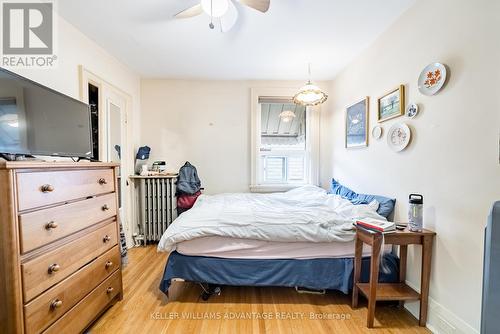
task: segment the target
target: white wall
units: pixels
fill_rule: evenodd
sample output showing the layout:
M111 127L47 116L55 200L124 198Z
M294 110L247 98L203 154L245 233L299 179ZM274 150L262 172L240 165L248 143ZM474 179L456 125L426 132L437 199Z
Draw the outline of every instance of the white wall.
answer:
M498 96L500 92L500 47L498 42L500 2L483 0L419 0L367 50L337 76L330 86L330 107L322 113L321 178L325 187L333 175L357 191L397 197L395 220L406 221L408 194L414 192L424 194L425 226L434 229L437 233L432 266L430 325L437 330L443 332L438 315L455 326L459 332L476 332L480 326L483 231L492 201L500 199L500 167L499 160L500 106ZM403 117L382 123L385 133L394 122L407 122L413 130L413 139L408 149L400 153L394 153L387 147L385 135L381 141L370 140L369 148L350 150L344 148L344 116L346 106L364 96L370 96L370 130L376 123L377 97L400 84L406 84L407 100L421 105L420 115L413 120ZM430 98L418 93L417 78L424 66L435 61L444 62L451 70L449 82L442 92ZM419 272L420 249L410 254L408 281L415 286L419 286ZM417 310L415 303L408 306L413 311Z
M58 58L58 67L51 69L11 69L13 71L49 87L75 98L79 99L79 79L78 66L82 65L95 74L131 95L134 101L134 114L139 115L140 97L140 79L138 74L131 70L118 60L112 56L69 23L56 14L57 24L58 49L55 51Z
M168 170L175 171L187 160L195 165L207 193L234 192L249 192L250 178L250 96L252 87L300 87L305 82L275 81L209 81L145 79L141 82L141 144L152 147L150 163L156 160L166 160Z
M58 67L51 69L25 69L21 70L11 69L13 71L28 78L75 98L80 99L79 82L79 65L130 95L132 99L132 109L129 115L129 125L131 126L132 138L129 139L128 146L124 150L129 150L129 156L135 157L135 150L139 141L140 121L140 76L128 68L87 37L68 22L56 15L57 25L58 48L55 52L58 57ZM125 221L131 223L133 218L129 211ZM129 165L133 166L133 160Z
M140 76L112 56L69 23L55 13L57 21L57 29L58 47L56 51L58 58L58 64L56 68L48 69L43 68L27 69L10 69L10 70L65 94L80 100L80 92L79 65L127 93L132 97L132 118L130 122L134 135L131 141L132 143L128 149L133 151L139 140L140 122Z

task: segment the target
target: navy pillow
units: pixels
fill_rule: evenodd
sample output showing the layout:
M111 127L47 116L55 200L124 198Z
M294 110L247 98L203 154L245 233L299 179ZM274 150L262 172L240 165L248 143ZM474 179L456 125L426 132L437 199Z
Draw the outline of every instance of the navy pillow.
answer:
M391 214L394 209L396 199L393 199L382 196L376 195L363 194L359 194L345 186L344 186L334 179L332 179L331 189L328 193L339 195L344 198L348 200L352 203L356 205L363 204L368 204L374 200L375 200L379 203L379 207L377 213L387 218Z

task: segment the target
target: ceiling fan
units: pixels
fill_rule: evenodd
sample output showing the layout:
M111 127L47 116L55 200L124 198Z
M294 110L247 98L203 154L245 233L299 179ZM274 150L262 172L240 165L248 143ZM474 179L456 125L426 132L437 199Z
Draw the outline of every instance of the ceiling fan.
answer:
M215 29L214 20L215 19L219 21L221 32L227 32L233 27L237 20L238 16L238 12L233 2L234 1L238 1L242 4L264 13L268 11L270 4L270 0L201 0L199 4L186 9L173 16L176 18L181 19L190 18L205 13L210 16L209 29Z

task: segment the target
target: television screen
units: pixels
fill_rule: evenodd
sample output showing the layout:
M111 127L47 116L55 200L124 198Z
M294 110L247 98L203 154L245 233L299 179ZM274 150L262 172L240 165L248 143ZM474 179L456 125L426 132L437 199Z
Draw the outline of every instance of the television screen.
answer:
M92 158L90 111L88 105L82 102L62 94L3 69L0 69L0 153L38 155L85 157Z

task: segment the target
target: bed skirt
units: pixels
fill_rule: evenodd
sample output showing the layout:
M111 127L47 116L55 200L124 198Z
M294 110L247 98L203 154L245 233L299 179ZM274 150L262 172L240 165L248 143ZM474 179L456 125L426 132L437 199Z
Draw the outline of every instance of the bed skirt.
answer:
M206 283L218 285L241 286L260 286L301 287L320 290L324 289L339 290L346 294L352 289L354 258L284 259L243 259L191 256L183 255L175 251L169 255L160 285L160 290L167 294L173 278L180 278L188 281ZM386 253L381 264L379 282L397 282L399 275L399 259L391 253ZM369 278L370 257L362 259L362 269L361 282L367 282Z

